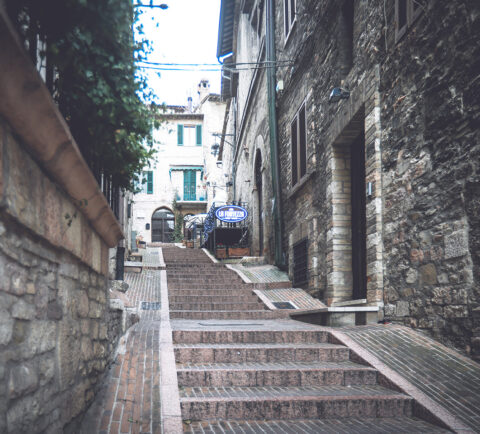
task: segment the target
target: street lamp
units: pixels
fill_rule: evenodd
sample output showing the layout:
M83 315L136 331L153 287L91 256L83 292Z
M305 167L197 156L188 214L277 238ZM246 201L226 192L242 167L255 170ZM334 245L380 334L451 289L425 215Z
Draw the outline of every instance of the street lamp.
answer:
M168 5L164 3L157 5L153 5L153 0L151 0L149 5L145 5L141 3L139 3L133 4L134 7L138 7L153 8L158 8L164 10L168 9Z

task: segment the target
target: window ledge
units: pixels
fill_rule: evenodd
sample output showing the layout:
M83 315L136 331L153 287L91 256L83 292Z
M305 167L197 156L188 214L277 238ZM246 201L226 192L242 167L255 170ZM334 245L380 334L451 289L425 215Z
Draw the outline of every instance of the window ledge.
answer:
M290 190L287 195L287 199L289 199L295 196L309 181L313 176L315 172L316 171L311 171L313 172L307 172Z

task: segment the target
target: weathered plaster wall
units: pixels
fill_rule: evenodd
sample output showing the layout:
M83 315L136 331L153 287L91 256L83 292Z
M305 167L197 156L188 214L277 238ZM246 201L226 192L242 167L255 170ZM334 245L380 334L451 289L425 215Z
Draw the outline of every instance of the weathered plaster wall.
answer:
M121 312L110 310L107 290L108 248L79 211L70 223L65 214L75 215L76 209L71 199L39 168L12 133L7 123L0 119L0 432L11 433L55 432L74 432L77 422L93 398L99 381L107 365L111 361L120 331Z

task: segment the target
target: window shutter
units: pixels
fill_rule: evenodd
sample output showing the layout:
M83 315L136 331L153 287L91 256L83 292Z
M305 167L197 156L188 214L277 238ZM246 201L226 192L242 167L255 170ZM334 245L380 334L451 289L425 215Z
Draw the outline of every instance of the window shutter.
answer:
M177 143L180 147L181 146L184 144L183 139L183 125L179 124L177 126Z
M153 194L153 171L148 171L147 174L147 194Z
M197 125L196 128L196 145L198 146L202 145L202 125Z

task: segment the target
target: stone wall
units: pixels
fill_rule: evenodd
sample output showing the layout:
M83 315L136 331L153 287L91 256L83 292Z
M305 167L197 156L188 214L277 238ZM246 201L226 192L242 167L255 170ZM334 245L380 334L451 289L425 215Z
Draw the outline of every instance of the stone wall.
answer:
M290 61L293 65L278 64L277 82L283 81L283 90L277 91L277 106L284 230L283 249L288 256L289 272L293 278L293 245L303 239L308 238L308 292L328 303L352 299L354 292L352 257L352 225L350 155L357 136L361 135L365 146L365 180L358 181L360 194L365 190L366 288L365 300L380 307L380 316L425 330L438 339L476 357L480 355L480 216L479 212L480 174L479 169L480 153L478 119L480 97L478 83L479 58L480 4L472 0L456 2L434 1L406 1L413 12L403 36L396 30L395 1L346 1L306 0L296 2L296 19L287 38L284 33L283 0L275 0L275 13L277 61ZM252 74L240 74L237 97L243 101L238 105L247 115L238 114L240 144L249 149L266 115L265 82L252 80ZM291 124L303 102L306 106L307 174L292 186ZM247 13L237 19L235 60L251 61L258 50L246 44L256 32L248 26ZM251 157L241 156L238 165L238 180L252 178ZM350 90L349 99L329 103L331 89L340 86ZM243 199L255 204L255 192L247 190L239 181L237 189ZM261 152L268 155L268 131L265 127ZM250 2L256 9L262 2Z
M100 379L112 358L121 329L121 311L110 311L107 287L108 259L108 247L65 193L40 168L12 132L8 124L0 118L0 390L0 432L10 433L57 432L75 432L77 422L93 399Z
M385 273L385 313L388 318L430 331L437 338L480 358L480 284L479 251L480 134L478 120L480 101L478 78L480 51L478 42L480 35L480 5L476 1L446 2L429 2L401 39L396 42L393 26L387 33L388 56L381 66L382 116L382 169L383 173ZM390 6L385 13L392 19L395 11Z

